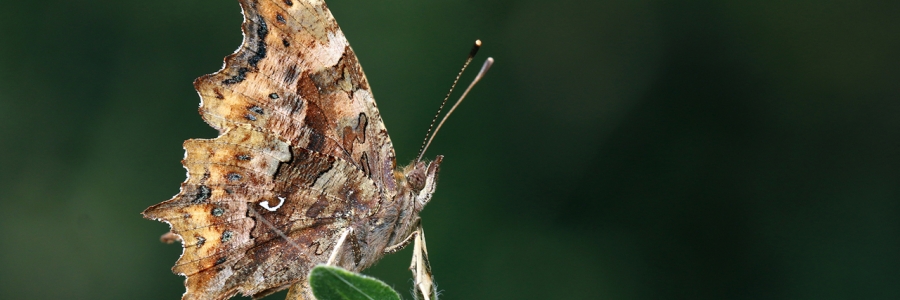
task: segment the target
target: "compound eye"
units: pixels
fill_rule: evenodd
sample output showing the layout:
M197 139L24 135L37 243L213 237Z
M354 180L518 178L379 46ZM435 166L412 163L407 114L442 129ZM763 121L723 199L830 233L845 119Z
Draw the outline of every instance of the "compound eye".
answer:
M415 168L414 170L410 172L407 176L407 180L411 188L417 193L423 189L425 184L426 179L426 175L423 169L419 168Z

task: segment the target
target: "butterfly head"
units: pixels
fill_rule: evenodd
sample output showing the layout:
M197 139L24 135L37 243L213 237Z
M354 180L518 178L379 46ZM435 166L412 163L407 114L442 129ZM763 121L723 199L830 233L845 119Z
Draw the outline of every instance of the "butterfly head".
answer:
M439 167L444 157L439 155L431 162L427 163L422 161L418 161L412 164L405 169L406 184L415 197L416 207L420 210L429 202L435 190Z

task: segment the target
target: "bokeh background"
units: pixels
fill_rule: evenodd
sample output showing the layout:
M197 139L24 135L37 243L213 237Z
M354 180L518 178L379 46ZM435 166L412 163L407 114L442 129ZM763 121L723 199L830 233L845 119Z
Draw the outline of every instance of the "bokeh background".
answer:
M446 154L437 195L422 214L434 271L444 299L900 299L900 1L809 1L536 1L328 1L364 67L402 164L413 159L433 113L476 37L486 43L474 67L490 55L498 62L437 137L427 156ZM140 218L142 209L175 195L186 174L180 165L183 139L216 136L197 114L199 100L191 84L195 77L219 70L223 57L239 46L241 16L237 1L191 0L128 1L96 0L70 1L0 1L0 269L0 299L178 299L183 291L182 278L169 272L181 247L158 242L167 225ZM367 273L388 281L410 300L409 249L389 256Z

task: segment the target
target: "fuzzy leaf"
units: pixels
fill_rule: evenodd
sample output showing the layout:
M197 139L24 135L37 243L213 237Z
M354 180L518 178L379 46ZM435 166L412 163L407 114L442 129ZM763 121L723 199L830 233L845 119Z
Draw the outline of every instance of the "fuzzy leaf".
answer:
M357 274L338 267L333 266L319 265L314 268L310 273L310 285L316 298L320 300L400 300L399 294L382 281L361 274Z

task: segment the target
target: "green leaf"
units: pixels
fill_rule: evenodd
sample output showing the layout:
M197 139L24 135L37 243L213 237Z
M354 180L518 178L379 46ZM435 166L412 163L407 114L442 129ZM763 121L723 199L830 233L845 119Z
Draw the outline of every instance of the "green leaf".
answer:
M400 300L399 294L382 281L361 274L357 274L338 267L333 266L319 265L314 268L310 273L309 280L313 293L317 299L322 300Z

